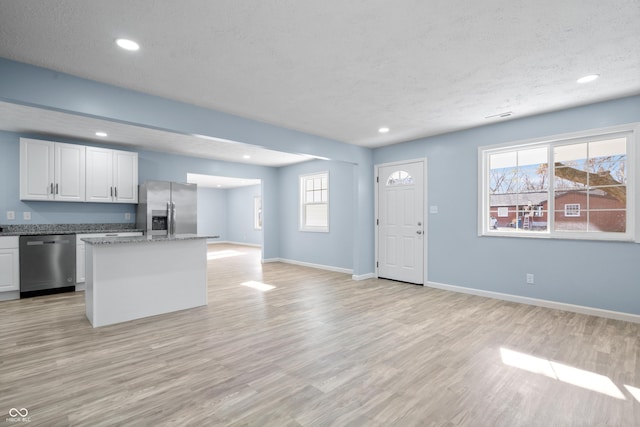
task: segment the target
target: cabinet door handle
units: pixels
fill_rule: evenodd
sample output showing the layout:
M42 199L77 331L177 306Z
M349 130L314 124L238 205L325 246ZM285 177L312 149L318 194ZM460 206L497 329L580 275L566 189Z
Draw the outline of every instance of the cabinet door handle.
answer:
M57 182L55 185L55 194L59 194L59 185Z
M116 199L118 197L117 188L118 187L114 187L114 193Z
M113 197L113 187L110 187L110 197Z
M53 194L54 193L54 189L53 185L55 184L51 183L50 184L50 194Z

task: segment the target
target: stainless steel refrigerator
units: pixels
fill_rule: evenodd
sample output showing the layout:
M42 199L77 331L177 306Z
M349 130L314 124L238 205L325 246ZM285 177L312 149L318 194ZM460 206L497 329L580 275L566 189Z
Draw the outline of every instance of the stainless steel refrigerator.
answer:
M136 227L144 230L147 235L197 234L197 185L163 181L146 181L139 187L139 198L136 217Z

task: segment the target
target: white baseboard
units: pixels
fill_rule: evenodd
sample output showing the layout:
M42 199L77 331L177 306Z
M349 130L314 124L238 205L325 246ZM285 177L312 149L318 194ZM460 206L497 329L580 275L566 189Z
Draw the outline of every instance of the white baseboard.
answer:
M279 258L272 258L263 260L263 263L280 262L290 264L297 265L319 269L324 270L342 273L350 274L354 273L352 269L349 269L337 267L318 264L310 263L294 260Z
M375 278L375 274L373 273L365 273L367 274L356 275L352 275L352 280L359 281L368 279L373 278Z
M636 323L640 323L640 315L590 307L558 302L553 301L515 295L458 286L429 281L424 285L430 287L450 291L474 295L496 299L519 303L567 311L606 318L631 322Z
M2 301L15 300L20 299L20 292L18 291L6 291L4 292L0 292L0 301Z
M255 244L251 243L243 242L227 241L226 243L234 245L246 246L253 247L261 248L263 246L260 244Z
M229 244L236 245L253 247L262 248L262 244L256 244L243 242L227 241L213 241L207 240L207 244Z

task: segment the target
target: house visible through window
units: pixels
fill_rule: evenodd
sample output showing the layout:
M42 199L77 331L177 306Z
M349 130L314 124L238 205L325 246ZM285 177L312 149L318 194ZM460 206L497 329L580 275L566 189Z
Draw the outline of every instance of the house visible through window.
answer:
M635 213L631 195L635 188L633 180L627 178L633 175L635 164L629 150L639 127L635 124L591 134L583 133L574 137L508 146L480 148L482 167L480 173L481 190L479 232L484 235L547 235L558 238L577 238L619 240L631 240Z
M328 172L323 172L317 174L300 176L300 229L303 231L310 231L329 232L329 181Z

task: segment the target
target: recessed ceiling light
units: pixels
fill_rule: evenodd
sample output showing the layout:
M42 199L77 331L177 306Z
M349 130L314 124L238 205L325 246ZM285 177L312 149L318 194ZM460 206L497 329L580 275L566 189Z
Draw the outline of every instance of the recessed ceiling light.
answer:
M599 74L590 74L592 75L587 75L582 77L577 80L577 83L586 83L591 82L595 80L599 77Z
M97 131L96 133L95 131L95 135L99 137L106 137L109 135L105 132L101 131Z
M120 47L126 50L132 51L136 51L140 48L139 44L134 41L128 39L120 38L116 40L116 44Z
M243 158L245 159L249 159L252 157L249 155L245 155L247 154L243 155Z
M378 130L379 133L388 133L390 129L387 127L380 127Z

